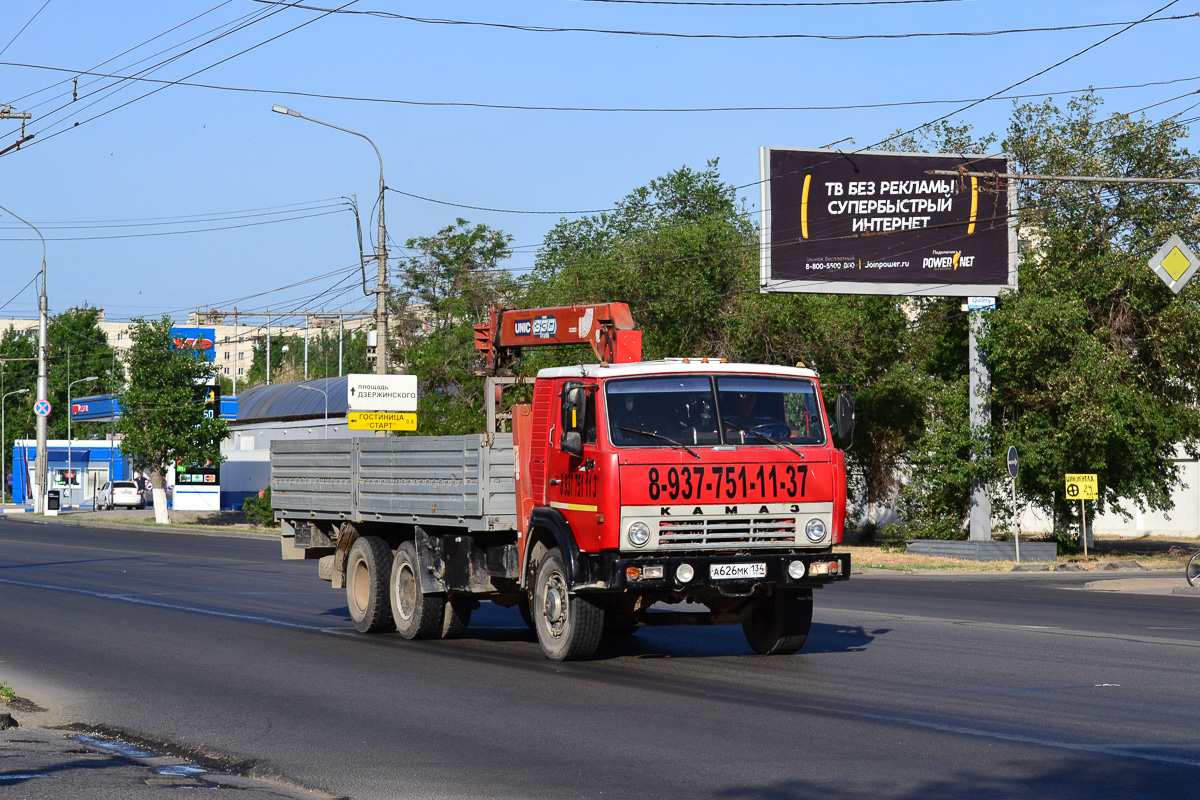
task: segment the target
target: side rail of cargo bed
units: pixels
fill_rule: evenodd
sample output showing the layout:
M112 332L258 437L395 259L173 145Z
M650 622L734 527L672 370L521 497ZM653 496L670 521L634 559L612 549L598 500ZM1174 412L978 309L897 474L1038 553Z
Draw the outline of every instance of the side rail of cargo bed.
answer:
M461 527L469 531L516 530L516 510L513 439L511 434L494 434L490 446L483 434L460 436L432 437L364 437L271 442L272 500L276 518L292 527L299 522L394 523Z

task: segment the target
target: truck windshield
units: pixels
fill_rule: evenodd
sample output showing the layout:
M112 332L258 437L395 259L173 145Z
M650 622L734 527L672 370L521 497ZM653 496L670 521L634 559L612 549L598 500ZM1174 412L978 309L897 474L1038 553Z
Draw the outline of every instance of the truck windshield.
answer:
M725 442L729 444L770 446L775 443L800 444L824 444L825 436L817 392L813 382L805 379L756 376L718 376L716 383Z
M659 447L715 445L721 442L716 413L716 406L711 378L704 376L667 377L657 376L610 381L606 385L607 415L609 434L613 444L619 446Z

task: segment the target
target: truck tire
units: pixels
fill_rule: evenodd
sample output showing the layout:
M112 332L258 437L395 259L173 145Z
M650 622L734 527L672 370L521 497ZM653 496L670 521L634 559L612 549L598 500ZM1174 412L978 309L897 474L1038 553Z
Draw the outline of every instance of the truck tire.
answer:
M812 617L812 590L775 588L771 593L757 599L754 610L743 623L743 630L748 643L760 655L786 655L795 653L803 647L809 633Z
M433 595L424 593L421 587L419 567L415 546L412 541L405 541L397 549L391 571L389 595L392 617L397 630L403 638L413 640L434 638L442 634L447 604L444 595Z
M355 540L348 555L346 570L346 584L347 602L351 619L356 629L363 633L373 633L393 630L393 623L388 610L388 579L391 561L391 552L386 542L379 537L367 536Z
M472 599L466 597L450 596L446 601L441 634L442 638L449 639L459 638L463 635L469 626L471 616L473 609Z
M584 597L570 594L566 569L560 551L556 548L545 553L537 569L531 606L536 632L544 654L553 661L587 659L595 653L604 632L604 609Z

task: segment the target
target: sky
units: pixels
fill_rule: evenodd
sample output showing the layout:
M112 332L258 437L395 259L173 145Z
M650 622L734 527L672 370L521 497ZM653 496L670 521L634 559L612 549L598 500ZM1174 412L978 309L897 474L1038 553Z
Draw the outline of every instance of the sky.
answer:
M376 238L379 160L363 138L270 110L275 103L370 138L380 151L386 185L386 227L393 266L412 237L432 235L461 217L513 235L513 274L528 274L545 234L558 220L609 207L637 187L682 166L700 169L711 159L757 221L760 146L870 148L891 135L943 117L1003 135L1017 93L1032 101L1091 86L1102 88L1106 112L1143 111L1151 119L1196 117L1200 76L1194 43L1200 35L1200 1L869 0L865 2L683 2L676 0L324 0L285 3L221 0L5 0L0 22L0 105L33 115L29 121L0 120L0 151L32 134L21 146L0 154L0 205L37 227L45 238L50 313L86 304L105 309L107 320L186 315L188 310L360 310L374 307L360 285L356 221L347 198L356 200L368 258ZM31 228L0 210L0 317L35 317L42 244ZM965 36L920 34L1010 31L1023 32Z

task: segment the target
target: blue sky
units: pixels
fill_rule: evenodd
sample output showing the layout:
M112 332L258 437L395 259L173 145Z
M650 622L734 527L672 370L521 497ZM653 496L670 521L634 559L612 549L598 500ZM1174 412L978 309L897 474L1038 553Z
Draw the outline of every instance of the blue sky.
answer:
M353 217L341 198L357 196L368 254L374 241L378 162L366 141L270 110L275 103L369 136L381 150L389 188L449 203L524 211L604 209L639 185L682 165L700 168L712 157L756 212L759 146L819 147L850 136L860 148L963 107L967 102L852 109L697 112L542 111L434 105L444 103L605 108L815 107L984 98L1122 30L1114 26L990 36L875 39L695 38L570 31L549 32L429 21L729 36L903 34L1074 26L1139 20L1168 2L969 0L840 6L690 5L604 0L359 0L335 14L244 0L125 2L6 0L0 28L0 103L34 115L24 129L35 138L0 157L0 203L39 227L48 240L48 292L52 314L83 303L105 308L110 319L185 313L193 307L360 309L372 306L355 281L358 250ZM1158 15L1192 17L1139 25L1010 92L1036 95L1080 88L1192 80L1104 92L1107 111L1130 111L1168 100L1146 112L1153 120L1180 113L1199 100L1200 68L1195 58L1200 2L1179 0ZM512 233L516 249L509 265L518 275L530 269L544 234L560 217L457 208L388 192L385 209L393 257L410 237L432 234L460 216ZM41 246L28 228L0 212L0 317L37 315L33 278L41 263ZM1003 132L1013 101L997 99L951 115L983 132ZM125 81L78 74L89 71L129 77L189 48L195 50L143 75L156 80L200 83L219 88ZM21 122L0 120L0 150L18 140ZM239 19L245 28L208 43ZM312 8L337 8L346 2L319 0Z

